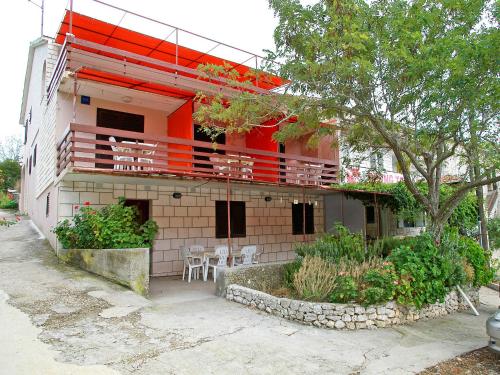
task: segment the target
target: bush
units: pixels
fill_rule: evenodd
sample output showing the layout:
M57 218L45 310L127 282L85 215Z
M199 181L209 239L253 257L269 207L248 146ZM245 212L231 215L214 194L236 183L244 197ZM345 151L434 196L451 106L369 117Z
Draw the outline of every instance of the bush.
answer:
M8 194L5 194L0 192L0 209L18 209L18 203L13 199L12 195Z
M146 221L143 225L139 225L137 221L138 213L136 207L126 207L122 199L118 204L109 205L99 210L96 210L87 205L81 208L79 212L74 216L72 224L67 220L60 222L53 230L63 247L67 249L74 248L87 248L91 249L114 248L125 248L150 247L155 236L158 230L157 224L151 220Z
M307 255L303 260L301 266L297 272L295 273L293 282L294 288L300 298L313 301L323 301L331 294L335 281L336 276L334 267L329 263L321 258L316 256L311 256Z
M493 218L495 219L490 219L488 222L488 232L490 247L493 249L500 249L500 218Z
M314 243L301 243L296 245L295 252L301 257L310 256L315 257L319 257L331 263L336 263L342 259L354 260L360 262L368 258L372 255L366 251L362 234L353 234L345 227L339 224L335 225L336 234L326 234L320 237Z
M382 269L371 269L364 274L362 281L360 301L365 305L381 304L389 301L393 298L395 291L397 277L394 268L392 264L387 263Z
M465 279L465 274L460 262L453 258L449 257L449 254L443 254L436 246L432 238L429 234L424 234L414 238L414 243L412 247L406 246L402 246L394 249L392 254L386 259L394 264L395 270L399 278L395 290L396 298L399 303L407 305L414 305L419 308L426 304L431 304L437 301L443 301L450 287L463 283Z
M358 286L356 282L352 276L339 276L336 280L335 286L330 296L330 302L335 303L345 303L357 300L358 298Z
M472 284L475 286L482 286L487 285L492 282L495 273L493 268L491 266L491 252L485 250L473 239L466 237L461 237L459 248L460 253L474 269L474 276Z
M289 263L286 263L283 267L283 285L287 288L293 288L294 275L300 268L302 264L302 259L298 259L293 262Z

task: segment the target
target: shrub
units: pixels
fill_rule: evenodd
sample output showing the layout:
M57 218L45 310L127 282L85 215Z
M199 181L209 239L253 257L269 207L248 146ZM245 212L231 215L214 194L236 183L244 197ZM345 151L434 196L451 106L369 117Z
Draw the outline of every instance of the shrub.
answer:
M490 263L491 261L491 252L485 250L473 239L466 237L461 237L459 248L460 253L474 269L474 278L472 284L475 286L481 286L488 285L493 280L495 272Z
M301 243L296 245L295 252L301 257L309 256L320 257L328 262L335 263L342 259L354 260L360 262L370 257L372 254L368 253L364 243L363 237L361 233L357 234L352 233L345 227L336 223L335 228L336 234L326 234L320 237L314 243Z
M289 288L293 288L294 277L295 273L299 270L302 264L302 259L298 259L290 263L286 263L283 267L283 283L284 287Z
M295 273L293 282L294 288L300 298L313 301L323 301L331 294L335 281L335 269L330 263L317 256L312 256L306 255L303 260L300 269Z
M384 303L392 299L394 295L396 287L395 283L397 279L393 264L386 263L382 269L372 269L368 271L363 275L360 296L360 300L363 304L368 305L379 304Z
M425 304L431 304L437 301L443 301L450 287L460 283L464 281L465 275L462 268L460 273L460 265L445 255L436 247L432 238L429 234L423 234L415 238L413 247L403 246L394 249L392 253L387 259L392 262L399 277L396 287L395 293L398 302L406 305L414 305L418 308Z
M336 280L335 286L330 296L330 302L335 303L346 303L352 301L358 300L358 286L356 282L352 276L339 276Z
M122 199L118 204L109 205L99 210L96 210L87 205L81 208L79 212L74 216L72 224L67 219L57 224L53 231L64 248L89 248L93 249L112 248L121 248L150 247L155 236L158 230L157 224L151 220L146 221L143 225L139 225L137 221L138 213L136 207L126 207Z
M3 194L5 193L0 192L0 209L18 209L18 203L13 199L12 195L8 194Z
M493 249L499 249L500 247L500 218L493 218L488 221L488 232L490 247Z

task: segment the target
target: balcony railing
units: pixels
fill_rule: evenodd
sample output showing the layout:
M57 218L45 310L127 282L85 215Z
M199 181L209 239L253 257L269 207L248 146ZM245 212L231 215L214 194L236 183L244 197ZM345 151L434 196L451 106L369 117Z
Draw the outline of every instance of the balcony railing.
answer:
M336 161L227 145L216 144L180 138L150 135L142 133L71 123L57 147L57 175L70 166L79 171L99 171L104 173L138 175L167 175L216 179L227 179L250 182L261 182L280 185L325 186L338 181L338 166Z

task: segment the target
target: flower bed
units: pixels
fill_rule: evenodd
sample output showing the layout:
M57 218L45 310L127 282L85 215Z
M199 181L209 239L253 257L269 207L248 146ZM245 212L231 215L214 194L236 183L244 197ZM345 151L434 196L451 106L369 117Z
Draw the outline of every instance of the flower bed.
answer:
M56 253L64 261L128 287L140 294L145 295L149 290L149 249L158 229L157 224L151 219L140 225L138 221L138 212L136 207L125 206L124 200L120 199L118 204L113 204L106 206L99 210L93 208L86 201L70 223L69 219L58 223L53 230L62 246Z
M324 328L349 330L360 329L373 329L413 322L423 319L433 318L446 315L469 307L457 291L453 290L446 296L444 302L439 302L425 306L420 309L401 305L391 301L384 304L364 307L358 304L347 304L308 302L286 298L282 298L235 284L227 286L226 295L227 300L243 304L285 319ZM464 291L476 306L479 302L479 288L471 288Z

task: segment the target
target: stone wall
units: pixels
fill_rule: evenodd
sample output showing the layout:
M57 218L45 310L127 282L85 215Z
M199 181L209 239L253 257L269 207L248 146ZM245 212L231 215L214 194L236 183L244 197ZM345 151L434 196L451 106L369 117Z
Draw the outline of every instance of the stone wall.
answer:
M159 232L153 245L152 258L152 276L172 276L182 274L183 261L180 252L180 247L200 244L210 251L216 245L227 243L227 239L215 237L215 201L226 200L226 188L201 187L198 180L194 186L173 186L180 183L176 179L171 186L159 185L119 184L84 182L61 181L59 185L58 220L70 219L83 203L89 202L92 207L99 208L111 203L117 203L120 196L129 199L144 199L150 201L150 216L159 226ZM235 183L232 188L231 201L245 201L246 211L246 237L232 239L232 243L237 249L245 245L257 245L261 263L291 260L296 257L292 245L302 241L302 235L292 235L292 205L295 200L302 202L302 191L298 189L296 193L259 188L259 190L248 185L239 188ZM323 198L319 195L307 193L306 200L314 204L314 217L315 233L324 232ZM173 191L183 194L179 200L172 197ZM307 235L306 240L313 240L316 235ZM271 196L271 201L265 201L265 196ZM161 180L164 185L169 180Z
M285 298L280 298L235 284L227 286L226 299L259 309L273 315L304 324L325 328L350 330L359 329L373 329L413 322L422 319L440 317L459 310L470 308L457 291L451 291L446 297L444 302L429 305L419 310L413 307L402 306L392 301L383 305L366 307L355 304L340 304L307 302ZM474 305L479 305L479 289L470 289L465 291Z
M270 291L278 288L282 285L283 275L283 265L288 262L276 262L272 263L247 265L236 266L238 267L225 268L218 270L217 274L216 295L224 297L226 294L227 287L232 284L241 285L253 289L261 291Z
M147 248L131 248L127 249L60 249L57 254L59 258L65 262L76 266L90 272L104 277L114 282L127 287L139 294L146 295L149 293L149 254L150 250Z

